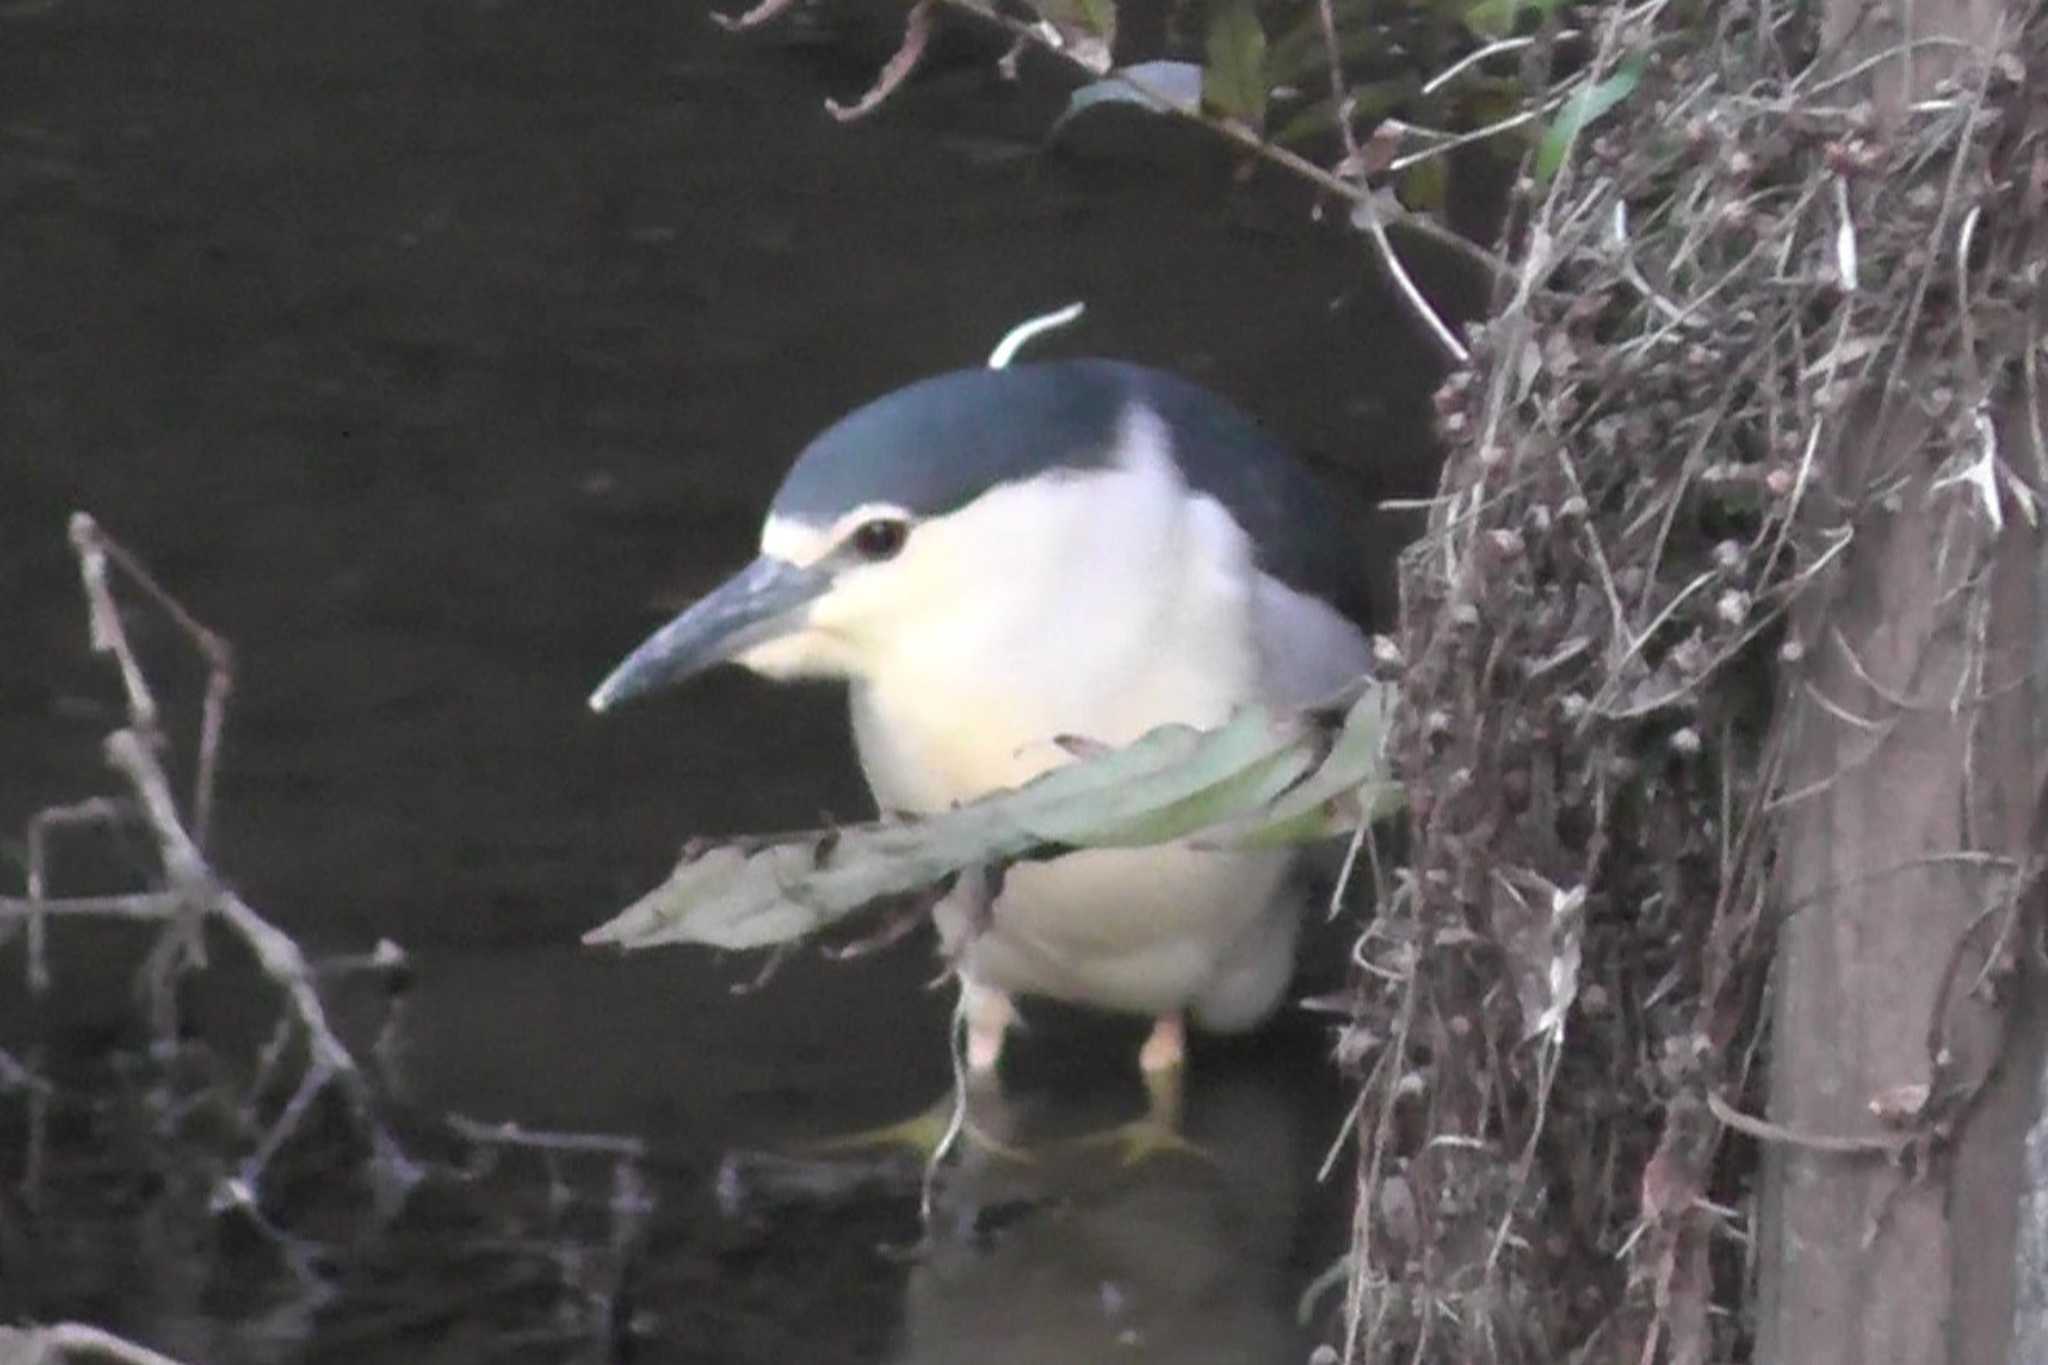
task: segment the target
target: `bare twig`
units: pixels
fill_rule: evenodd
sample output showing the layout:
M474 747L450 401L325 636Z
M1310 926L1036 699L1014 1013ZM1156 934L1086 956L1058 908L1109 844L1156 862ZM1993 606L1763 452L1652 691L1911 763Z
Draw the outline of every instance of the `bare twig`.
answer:
M744 31L761 26L792 10L799 4L801 0L762 0L757 4L737 15L729 15L714 11L708 15L714 24L728 31Z
M188 904L199 905L230 928L254 954L265 973L282 990L306 1034L310 1057L301 1092L305 1097L331 1083L340 1088L357 1120L371 1135L381 1161L394 1172L411 1172L395 1139L382 1126L368 1084L348 1050L329 1024L311 972L298 946L219 880L181 825L165 777L153 754L133 730L118 730L106 740L106 759L130 781L156 838L170 884ZM258 1149L265 1156L290 1136L304 1110L304 1101L288 1107ZM254 1190L260 1178L262 1162L244 1168L242 1178Z
M550 1151L573 1154L589 1154L642 1160L648 1155L645 1142L637 1137L581 1132L569 1132L530 1129L512 1120L491 1123L451 1112L445 1117L451 1129L467 1140L485 1145Z
M1716 1118L1729 1127L1759 1140L1837 1154L1895 1156L1920 1141L1922 1135L1910 1132L1850 1136L1811 1133L1751 1116L1736 1109L1712 1089L1705 1092L1708 1107Z
M49 841L52 834L61 829L112 826L129 817L128 807L112 798L96 797L71 805L45 808L30 819L26 830L27 864L27 899L16 912L0 910L7 922L0 923L0 945L12 937L16 923L27 923L28 937L26 960L29 991L38 996L49 988L50 975L47 963L46 924L43 914L48 895ZM0 899L0 908L10 905L5 899Z
M828 98L824 106L833 118L842 123L856 121L874 112L909 78L922 58L931 34L935 0L917 0L908 13L902 38L897 50L883 67L870 87L859 100L850 105Z
M1332 0L1317 0L1317 14L1326 62L1326 73L1332 101L1337 112L1336 120L1344 150L1344 165L1363 169L1363 163L1355 131L1352 126L1353 102L1345 88L1342 64L1342 53L1338 37Z
M111 563L170 615L212 666L207 708L201 731L200 785L193 798L195 822L211 809L218 743L231 684L231 652L225 641L197 621L162 588L133 555L105 536L91 517L79 512L70 527L88 603L94 648L115 660L127 695L128 725L111 733L103 744L106 761L126 782L132 799L94 801L46 812L32 824L28 897L0 899L0 930L24 918L35 933L50 915L87 915L169 922L175 935L154 957L158 999L169 999L171 978L181 965L201 960L201 927L211 920L238 937L284 996L288 1014L305 1038L308 1062L294 1093L224 1192L229 1201L255 1206L263 1170L281 1146L295 1134L314 1097L332 1085L344 1096L354 1119L371 1139L380 1174L404 1187L419 1177L380 1118L368 1082L328 1021L311 969L295 941L274 926L223 882L205 858L199 838L181 815L160 758L159 706L130 642L110 588L108 570ZM43 840L51 829L69 825L118 821L138 821L154 840L166 887L159 891L53 900L49 896Z
M139 892L125 894L47 899L0 896L0 921L22 920L31 921L44 916L123 919L158 922L174 918L185 909L183 898L176 892Z
M131 724L149 732L156 728L158 709L119 621L108 586L105 565L110 560L172 620L205 660L208 668L208 685L202 709L190 826L196 846L205 848L211 826L220 748L227 705L233 686L233 649L226 639L202 624L156 581L139 560L103 532L92 517L80 512L71 519L70 536L79 560L91 614L91 631L95 649L116 655L128 694Z
M1151 107L1204 128L1247 152L1278 167L1354 207L1358 223L1372 241L1380 261L1412 316L1450 360L1462 364L1463 348L1452 331L1422 295L1393 246L1368 186L1353 182L1264 137L1239 121L1210 114L1197 105L1177 98L1126 69L1110 77L1141 95ZM1100 75L1083 56L1050 39L1042 27L978 5L974 0L942 0L946 5L979 21L1000 26L1021 43L1031 44L1068 62L1092 80ZM1496 257L1468 240L1428 220L1404 213L1394 224L1449 249L1496 277L1506 269Z
M75 1321L24 1330L0 1326L0 1359L25 1365L57 1365L75 1353L108 1359L120 1365L180 1365L179 1361L145 1346L96 1327Z

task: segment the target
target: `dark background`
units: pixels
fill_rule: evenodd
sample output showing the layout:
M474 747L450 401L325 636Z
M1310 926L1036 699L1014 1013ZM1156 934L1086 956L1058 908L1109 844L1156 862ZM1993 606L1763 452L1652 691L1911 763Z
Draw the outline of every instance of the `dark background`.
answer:
M1003 83L974 34L951 35L930 72L871 121L840 127L821 100L856 97L893 40L889 10L807 9L759 36L725 36L696 4L614 0L346 4L323 0L59 0L0 12L0 832L43 805L109 789L96 746L120 713L111 671L89 655L65 518L86 509L239 652L213 857L251 901L314 948L352 951L387 936L424 955L411 1060L426 1093L491 1117L647 1132L702 1167L736 1138L871 1121L944 1084L943 998L918 991L933 965L919 944L851 967L803 961L754 996L727 994L752 968L682 951L619 960L575 949L573 939L661 876L683 837L866 815L837 694L720 675L600 722L583 708L586 692L663 613L749 554L762 506L795 449L850 406L931 371L977 363L1010 325L1079 297L1090 315L1033 352L1119 354L1181 371L1236 399L1307 453L1351 507L1382 570L1394 547L1371 502L1424 490L1429 348L1390 308L1357 238L1310 222L1308 198L1264 172L1248 177L1198 134L1114 109L1057 152L1042 141L1070 78L1044 62ZM98 946L59 964L68 1010L121 1012L129 960ZM134 615L156 676L187 727L200 671L154 614ZM80 840L58 865L58 893L118 881L103 844ZM1315 1031L1282 1024L1301 1076L1320 1077ZM1318 1152L1330 1133L1298 1124L1284 1140ZM0 949L0 973L18 983L18 949Z

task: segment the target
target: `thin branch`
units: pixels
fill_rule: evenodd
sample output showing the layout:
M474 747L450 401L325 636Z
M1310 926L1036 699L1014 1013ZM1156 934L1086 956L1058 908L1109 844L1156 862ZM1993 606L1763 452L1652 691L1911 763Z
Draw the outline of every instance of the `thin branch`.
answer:
M445 1118L451 1129L467 1140L484 1145L578 1154L590 1154L641 1160L647 1156L647 1144L639 1137L529 1129L512 1120L491 1123L450 1112Z
M170 975L201 952L200 925L209 920L219 922L245 944L285 998L288 1013L306 1037L308 1060L298 1088L222 1196L255 1207L257 1183L269 1158L296 1132L314 1097L331 1085L341 1090L355 1120L370 1135L380 1174L406 1187L419 1176L379 1118L368 1082L330 1023L301 949L224 883L205 858L199 839L181 815L160 758L159 707L128 637L109 585L109 564L118 568L176 622L213 666L208 716L201 735L201 786L194 799L195 820L211 807L215 752L231 680L231 649L163 589L134 556L104 535L91 517L78 512L69 525L88 605L94 650L114 659L127 693L129 724L108 736L102 749L108 765L125 779L133 800L101 800L53 809L32 822L28 897L0 897L0 934L14 921L25 919L35 932L51 914L100 916L172 923L180 932L151 956L161 997L168 997ZM161 891L50 900L43 841L48 831L66 824L104 823L137 820L154 840L166 885Z
M710 20L717 26L730 32L743 31L761 26L796 8L802 0L762 0L757 4L736 16L713 11L709 15Z
M1352 182L1271 141L1238 120L1211 115L1192 102L1182 101L1126 69L1109 77L1139 94L1153 108L1197 125L1355 207L1358 222L1371 239L1382 264L1412 316L1453 363L1464 363L1465 349L1415 285L1396 252L1376 210L1371 188ZM984 8L968 0L942 0L948 7L1004 29L1020 42L1031 44L1064 60L1092 80L1101 76L1085 58L1048 37L1040 26ZM1405 214L1393 224L1453 250L1497 277L1507 272L1504 263L1474 243L1426 219Z
M90 826L109 827L129 818L131 812L126 804L107 797L95 797L70 805L45 808L30 819L26 829L27 865L27 902L22 912L28 929L26 964L30 994L39 996L49 988L51 978L47 962L46 921L33 909L48 898L49 838L59 829ZM0 945L12 938L13 924L0 924Z
M131 723L150 731L156 728L157 706L119 622L108 587L105 565L110 560L161 610L165 612L206 662L209 676L202 711L192 805L191 827L195 844L204 849L210 832L222 734L234 676L233 648L225 638L204 625L155 580L140 560L106 535L90 515L78 512L71 518L70 535L78 559L90 606L92 639L96 651L115 653L128 693Z
M935 0L917 0L908 13L899 47L882 68L868 90L851 106L829 98L824 102L828 113L840 123L856 121L873 113L909 78L921 60L930 39Z
M1837 1154L1895 1156L1922 1139L1922 1134L1914 1132L1861 1136L1848 1136L1813 1133L1757 1118L1735 1109L1716 1091L1709 1089L1705 1092L1708 1106L1715 1117L1728 1127L1759 1140Z
M182 1365L176 1359L97 1327L75 1322L69 1322L26 1330L0 1327L0 1358L10 1361L59 1361L74 1354L103 1357L123 1365Z
M1337 113L1337 123L1344 152L1343 166L1359 168L1362 173L1364 164L1352 121L1356 103L1345 87L1342 64L1342 55L1334 13L1333 0L1317 0L1317 13L1326 62L1326 71L1331 97Z
M26 919L32 923L42 916L126 919L150 922L159 922L176 918L188 907L178 892L139 892L112 895L49 899L0 896L0 920Z
M342 1091L358 1121L370 1132L380 1155L402 1174L411 1170L394 1138L383 1129L367 1082L345 1045L329 1024L311 972L296 942L273 926L216 876L180 823L165 777L151 750L133 730L122 729L108 737L104 749L109 764L128 779L142 805L150 831L155 835L171 887L186 903L201 906L240 937L266 973L283 992L306 1033L310 1055L307 1084L317 1090L332 1082ZM289 1136L304 1108L288 1108L265 1142L271 1148ZM244 1176L254 1188L257 1171L244 1170Z
M1483 45L1452 63L1422 85L1420 93L1426 96L1435 93L1471 67L1495 57L1531 47L1539 40L1532 34L1497 40ZM1565 30L1554 36L1553 41L1578 36L1577 30Z

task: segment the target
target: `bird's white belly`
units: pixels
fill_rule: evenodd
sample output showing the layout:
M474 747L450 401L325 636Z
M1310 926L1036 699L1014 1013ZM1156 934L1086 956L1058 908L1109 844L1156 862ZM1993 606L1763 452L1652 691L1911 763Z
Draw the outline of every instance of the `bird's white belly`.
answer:
M1093 1007L1154 1015L1189 1009L1204 1027L1226 1031L1252 1027L1272 1011L1291 972L1300 909L1285 892L1291 860L1287 852L1202 850L1182 844L1143 848L1092 850L1010 867L990 913L979 915L949 898L935 913L943 947L966 981L1006 993L1043 996ZM1067 759L1039 722L1012 723L993 705L928 708L911 717L891 712L885 696L857 687L852 710L863 765L881 805L898 811L931 811L1037 775ZM1080 732L1110 742L1127 741L1156 721L1104 712ZM1212 701L1190 719L1213 724L1228 708ZM930 717L951 717L952 725L934 724Z
M1250 1028L1272 1011L1290 973L1299 911L1286 889L1289 855L1275 851L1227 852L1168 845L1136 849L1094 850L1010 868L990 913L977 924L971 911L949 900L937 911L941 940L965 978L981 986L1150 1016L1191 1009L1205 1027L1226 1031Z
M996 490L976 503L987 522L969 508L938 529L962 538L945 562L972 576L972 592L936 579L926 587L927 619L875 649L852 685L852 715L862 769L884 810L931 813L1025 781L1069 759L1056 741L1063 735L1117 746L1163 723L1216 726L1247 701L1305 701L1294 692L1336 684L1294 665L1297 652L1325 662L1325 633L1342 646L1341 679L1363 655L1363 637L1325 608L1294 610L1296 595L1257 572L1246 535L1214 501L1186 496L1159 433L1140 430L1114 473ZM1093 850L1010 868L990 913L979 917L950 898L937 912L942 937L964 980L993 990L1155 1015L1187 1009L1205 1028L1249 1029L1273 1009L1291 973L1299 907L1285 886L1292 858L1285 851L1212 851L1172 845L1132 850ZM1265 616L1283 608L1284 624L1306 619L1316 630L1264 631Z

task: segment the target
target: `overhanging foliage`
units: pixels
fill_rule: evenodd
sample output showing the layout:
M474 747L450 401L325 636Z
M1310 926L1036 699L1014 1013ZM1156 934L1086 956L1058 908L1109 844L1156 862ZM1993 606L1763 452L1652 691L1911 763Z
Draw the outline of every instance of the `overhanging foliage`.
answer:
M1391 689L1368 683L1348 706L1284 714L1260 707L1247 707L1214 731L1171 725L1153 730L1126 747L1097 751L1083 741L1068 742L1083 755L1031 782L927 818L898 818L784 836L693 842L668 880L587 937L586 942L634 949L681 942L740 949L773 946L816 933L885 898L926 891L969 869L991 869L1080 848L1141 846L1188 838L1240 845L1306 841L1344 833L1397 807L1398 791L1384 780L1383 739Z

